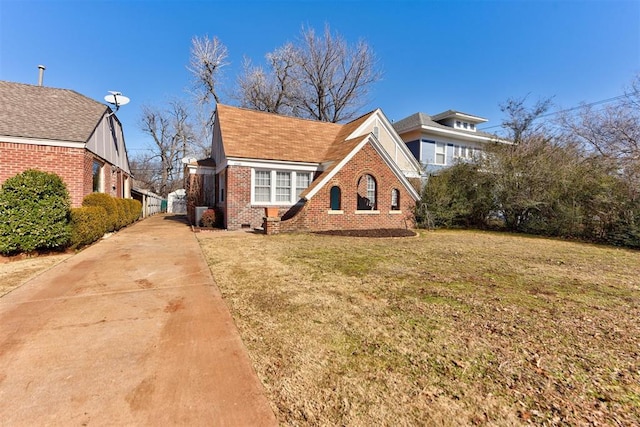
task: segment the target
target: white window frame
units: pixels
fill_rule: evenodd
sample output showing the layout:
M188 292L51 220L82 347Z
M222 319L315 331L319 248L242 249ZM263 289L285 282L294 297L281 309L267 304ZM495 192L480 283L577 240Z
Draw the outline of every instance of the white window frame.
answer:
M446 143L435 142L434 164L439 165L446 165L446 147L447 147ZM442 162L438 162L438 156L442 154Z
M251 168L251 204L261 206L293 206L299 199L298 195L307 187L303 189L297 186L297 174L309 174L309 185L311 185L313 177L312 172L308 171L300 171L284 169ZM270 194L269 201L257 201L255 197L256 172L270 172ZM278 183L277 178L277 173L288 173L290 178L289 195L289 199L285 201L278 201L277 198L277 191L276 191Z

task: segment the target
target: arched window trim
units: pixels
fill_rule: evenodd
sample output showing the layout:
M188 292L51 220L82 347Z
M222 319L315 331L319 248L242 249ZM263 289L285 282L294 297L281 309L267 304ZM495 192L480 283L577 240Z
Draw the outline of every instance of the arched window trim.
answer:
M396 211L400 210L400 192L397 188L393 188L391 191L391 209L392 211Z
M366 179L366 185L365 189L366 193L366 197L363 197L358 193L358 197L356 208L359 211L377 211L377 182L375 178L372 174L368 173L363 173L358 179L356 185L356 192L358 192L362 181L362 179Z
M341 195L341 189L339 186L335 185L330 188L330 210L333 211L341 211L342 204Z

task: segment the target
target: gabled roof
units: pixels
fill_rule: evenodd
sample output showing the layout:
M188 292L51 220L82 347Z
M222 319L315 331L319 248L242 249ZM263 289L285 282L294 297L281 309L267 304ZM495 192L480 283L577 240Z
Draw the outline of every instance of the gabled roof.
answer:
M378 141L373 134L351 135L374 114L384 115L380 110L374 110L346 124L337 124L297 118L217 104L216 125L220 131L225 156L229 158L259 160L268 160L315 163L325 165L325 169L300 196L309 199L354 155L367 143L371 143L394 173L415 199L420 198L403 173Z
M217 108L216 119L220 129L226 157L320 163L326 161L329 152L336 141L344 140L347 135L357 128L360 122L365 120L372 112L345 125L297 118L218 104Z
M471 136L479 136L487 138L495 138L495 135L480 131L473 131L450 127L450 126L443 125L437 122L430 116L424 113L418 112L420 113L415 113L403 119L393 123L394 130L400 134L425 127L429 127L442 130L456 132ZM448 112L442 113L440 115L447 113ZM444 117L439 118L443 119Z
M111 111L107 106L71 90L46 87L4 81L0 81L0 135L5 136L86 143L104 115Z

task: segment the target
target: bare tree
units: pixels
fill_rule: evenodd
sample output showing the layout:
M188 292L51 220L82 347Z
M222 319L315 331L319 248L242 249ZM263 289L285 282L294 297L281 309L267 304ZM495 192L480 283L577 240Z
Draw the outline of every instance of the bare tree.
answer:
M226 46L216 37L210 38L206 35L202 37L197 36L192 38L192 42L189 71L192 73L194 80L194 86L199 102L207 103L212 97L216 104L220 102L217 89L222 70L227 64L228 52Z
M253 66L249 58L245 58L243 65L243 72L238 79L238 92L236 96L240 102L241 106L257 110L288 115L296 115L296 107L292 101L298 97L299 85L295 74L298 61L298 55L293 44L288 43L265 56L269 67L267 72L260 66Z
M526 102L528 95L521 98L510 98L505 102L500 105L500 110L508 116L502 121L502 126L507 132L507 137L515 144L519 144L534 136L543 133L543 123L535 122L548 111L552 104L552 98L546 98L538 100L532 107L527 107Z
M301 86L301 98L297 100L300 107L308 117L321 121L336 122L347 121L357 116L359 110L366 102L372 84L381 79L381 73L377 68L377 60L372 50L367 43L361 40L354 46L349 46L342 36L331 33L330 28L326 26L323 35L317 36L313 28L303 29L301 46L297 51L299 56L299 78Z
M259 110L331 122L341 122L351 120L359 114L359 109L365 105L372 85L381 78L381 73L378 69L376 57L367 43L360 41L354 45L349 45L341 35L332 33L327 25L323 34L318 36L312 28L303 29L298 43L288 43L266 55L267 69L252 65L250 61L245 61L243 74L238 78L238 88L236 96L242 106Z
M149 174L154 180L154 187L157 193L164 197L170 192L181 186L182 159L188 151L194 139L192 127L190 123L187 109L181 101L170 101L168 110L161 110L148 106L142 107L141 130L152 138L154 145L149 154L139 160L148 167L157 168L154 173Z
M594 152L604 161L610 163L629 184L634 191L633 198L640 197L640 73L634 79L623 97L616 102L599 109L592 106L585 106L573 115L563 115L560 119L560 124L565 129L564 139L579 142L587 149Z

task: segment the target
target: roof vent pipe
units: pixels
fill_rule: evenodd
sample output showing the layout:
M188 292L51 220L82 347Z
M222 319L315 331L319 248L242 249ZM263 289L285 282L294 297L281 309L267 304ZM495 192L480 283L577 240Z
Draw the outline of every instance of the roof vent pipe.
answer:
M46 69L44 65L38 65L39 71L38 86L43 86L43 82L44 70Z

